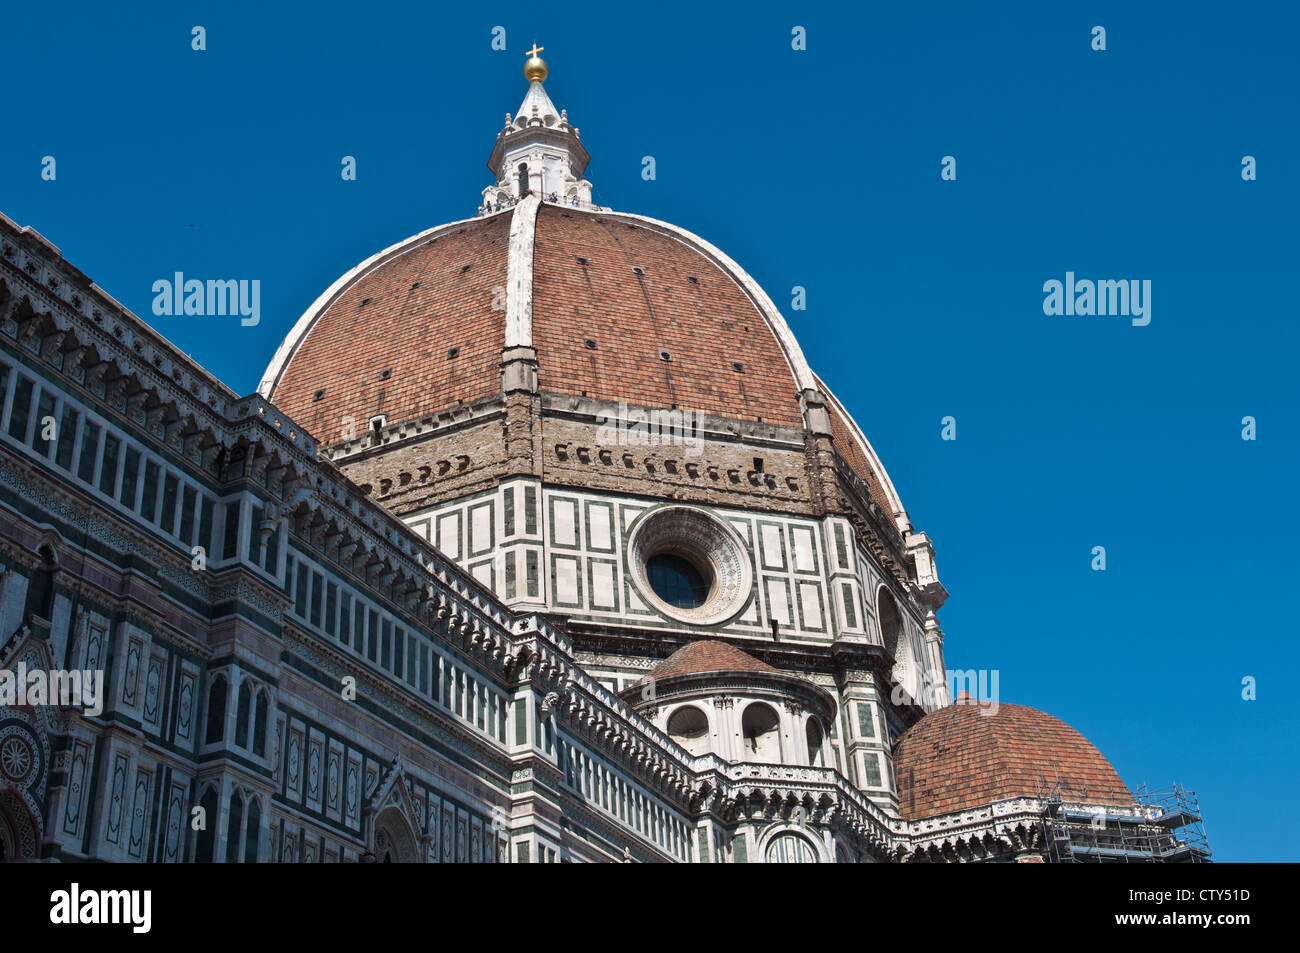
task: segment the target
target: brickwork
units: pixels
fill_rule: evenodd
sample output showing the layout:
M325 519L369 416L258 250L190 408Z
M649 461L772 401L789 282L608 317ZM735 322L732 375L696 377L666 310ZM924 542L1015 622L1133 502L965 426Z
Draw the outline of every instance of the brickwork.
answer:
M707 259L675 239L648 228L545 205L538 213L534 267L534 344L538 352L541 389L546 392L577 394L798 426L802 421L794 377L773 332L740 286Z
M802 446L783 448L709 439L695 446L597 442L598 432L594 424L552 416L544 418L541 454L544 480L549 484L716 505L803 514L815 514L809 495L809 476ZM761 471L755 466L761 460Z
M382 262L344 288L328 306L301 343L270 397L278 406L325 443L335 443L345 435L344 417L352 417L357 433L364 433L371 416L384 415L392 425L462 403L467 404L500 391L499 359L504 336L504 310L500 299L506 280L509 215L498 215L438 236Z
M399 515L449 499L453 499L493 487L507 471L502 414L499 410L468 426L459 427L422 439L405 440L373 452L365 452L339 461L339 467L347 477L391 511Z
M1099 803L1131 804L1132 797L1107 759L1081 734L1051 715L1026 706L1003 704L996 706L963 703L936 710L911 727L899 740L894 751L900 810L906 818L919 818L985 806L996 799L1039 795L1041 783L1060 784L1063 790Z

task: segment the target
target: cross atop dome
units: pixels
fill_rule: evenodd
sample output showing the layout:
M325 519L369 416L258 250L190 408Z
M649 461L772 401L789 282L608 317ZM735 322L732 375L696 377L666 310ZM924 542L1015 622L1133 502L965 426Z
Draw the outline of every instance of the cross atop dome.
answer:
M531 194L545 201L585 209L597 208L591 201L592 186L583 176L590 157L580 140L579 130L570 124L565 110L557 110L542 84L549 74L548 65L539 55L545 48L534 42L525 62L523 71L530 85L514 118L507 112L504 127L500 130L487 164L497 181L484 190L479 214L489 214L511 207Z
M544 61L537 54L544 51L545 47L539 47L535 42L524 67L525 76L530 82L543 82L548 74L548 69Z

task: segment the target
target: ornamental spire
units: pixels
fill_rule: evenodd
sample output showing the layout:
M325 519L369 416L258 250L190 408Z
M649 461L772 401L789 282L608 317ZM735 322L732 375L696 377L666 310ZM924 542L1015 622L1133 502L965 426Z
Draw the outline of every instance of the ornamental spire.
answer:
M500 130L487 164L497 181L483 191L479 214L489 214L512 206L529 194L538 195L543 201L584 209L599 208L591 202L592 185L583 177L590 156L580 141L579 130L570 124L565 110L557 110L542 84L549 74L548 65L539 55L545 48L534 43L524 64L524 73L530 85L514 118L507 113L504 127Z

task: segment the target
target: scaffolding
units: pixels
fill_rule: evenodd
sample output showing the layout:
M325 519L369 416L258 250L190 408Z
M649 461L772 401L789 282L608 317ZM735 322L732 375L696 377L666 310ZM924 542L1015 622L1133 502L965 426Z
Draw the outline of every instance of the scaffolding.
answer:
M1109 797L1105 802L1089 798L1086 791L1058 782L1050 784L1043 778L1039 783L1039 799L1042 804L1041 825L1048 861L1056 863L1208 863L1211 855L1195 793L1176 785L1152 791L1144 785L1134 792L1132 804L1117 807Z

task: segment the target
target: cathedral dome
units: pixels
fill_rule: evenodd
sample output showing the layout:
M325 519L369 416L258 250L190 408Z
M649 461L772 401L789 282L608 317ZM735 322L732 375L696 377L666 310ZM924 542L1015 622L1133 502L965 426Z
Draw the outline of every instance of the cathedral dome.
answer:
M659 408L679 408L797 428L801 423L800 387L815 386L796 344L775 308L749 276L701 240L680 229L636 216L525 201L514 209L420 233L350 270L310 308L283 344L264 381L263 394L327 444L339 440L348 416L360 430L376 415L394 425L491 396L501 390L500 361L505 348L521 346L535 348L540 390Z
M1104 804L1129 805L1135 800L1107 759L1085 737L1055 717L1034 708L1019 705L958 703L932 712L911 727L895 745L895 767L899 805L903 817L914 819L988 806L992 801L1023 796L1038 796L1055 787L1063 798Z
M884 468L859 427L810 367L780 311L756 281L722 251L689 231L646 216L617 212L594 203L585 173L589 155L566 111L555 107L543 85L545 69L534 48L529 64L529 88L515 116L507 113L487 163L494 176L474 217L429 229L382 250L342 275L302 314L273 357L257 390L328 448L327 456L337 460L457 421L484 416L521 391L537 396L547 409L597 408L600 414L690 413L717 432L797 446L808 437L833 440L839 476L858 487L885 523L906 534L911 524ZM390 478L358 477L365 485Z

